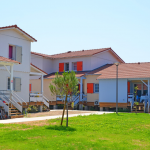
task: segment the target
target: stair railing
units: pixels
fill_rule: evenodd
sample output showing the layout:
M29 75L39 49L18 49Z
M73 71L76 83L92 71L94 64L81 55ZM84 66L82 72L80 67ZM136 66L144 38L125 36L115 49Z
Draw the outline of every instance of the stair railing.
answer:
M0 105L4 107L5 111L8 112L8 117L9 115L9 103L7 103L8 105L7 107L6 103L2 102L5 101L5 100L0 94Z
M21 102L22 105L23 101L27 106L27 102L25 101L20 97L13 91L12 92L12 96L17 99L17 100Z
M45 105L49 108L49 101L47 97L43 95L43 101Z
M19 105L17 101L16 101L12 96L11 101L15 108L16 107L22 114L22 105Z

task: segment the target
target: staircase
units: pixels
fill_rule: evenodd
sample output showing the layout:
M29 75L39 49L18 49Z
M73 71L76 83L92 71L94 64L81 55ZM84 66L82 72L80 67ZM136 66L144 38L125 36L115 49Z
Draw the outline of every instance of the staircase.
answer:
M6 118L17 118L24 117L24 115L22 115L22 106L25 105L27 106L27 103L21 98L20 98L13 90L11 94L10 91L4 90L6 91L0 91L0 106L2 106L3 107L5 111L7 116L9 116Z
M144 104L142 103L137 104L136 106L135 102L132 108L132 112L136 113L136 109L137 109L137 113L144 113Z
M45 112L50 111L49 106L49 101L47 97L43 95L43 103L44 101L43 110Z

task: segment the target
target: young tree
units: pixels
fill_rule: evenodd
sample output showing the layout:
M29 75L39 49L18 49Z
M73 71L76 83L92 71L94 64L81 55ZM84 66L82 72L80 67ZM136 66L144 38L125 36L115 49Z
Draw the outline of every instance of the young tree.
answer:
M65 111L68 98L71 98L71 96L76 95L77 95L78 91L78 85L77 87L78 81L78 80L75 75L75 72L73 71L66 72L64 71L61 76L60 74L59 76L58 71L55 75L55 77L49 87L52 94L53 95L57 95L61 96L61 97L63 100L65 96L64 106L62 115L61 124L62 126Z

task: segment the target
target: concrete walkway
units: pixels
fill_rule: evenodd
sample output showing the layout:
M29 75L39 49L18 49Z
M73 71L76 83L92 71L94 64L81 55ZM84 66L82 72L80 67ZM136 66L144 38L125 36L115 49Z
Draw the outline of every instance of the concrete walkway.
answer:
M62 115L58 115L56 116L49 116L41 117L27 118L20 118L10 119L4 120L0 120L0 124L16 123L22 122L35 121L46 120L50 119L54 119L62 117ZM109 113L114 113L112 112L106 112L102 111L98 111L96 112L88 113L74 114L70 114L69 117L73 117L81 115L82 116L87 116L91 114L96 114L100 115L106 113L104 114ZM63 116L66 117L66 115Z

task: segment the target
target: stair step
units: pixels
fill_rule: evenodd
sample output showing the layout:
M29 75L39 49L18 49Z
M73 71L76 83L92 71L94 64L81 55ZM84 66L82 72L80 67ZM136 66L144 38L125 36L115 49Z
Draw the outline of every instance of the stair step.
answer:
M18 115L22 113L17 112L19 113L10 113L10 115Z

